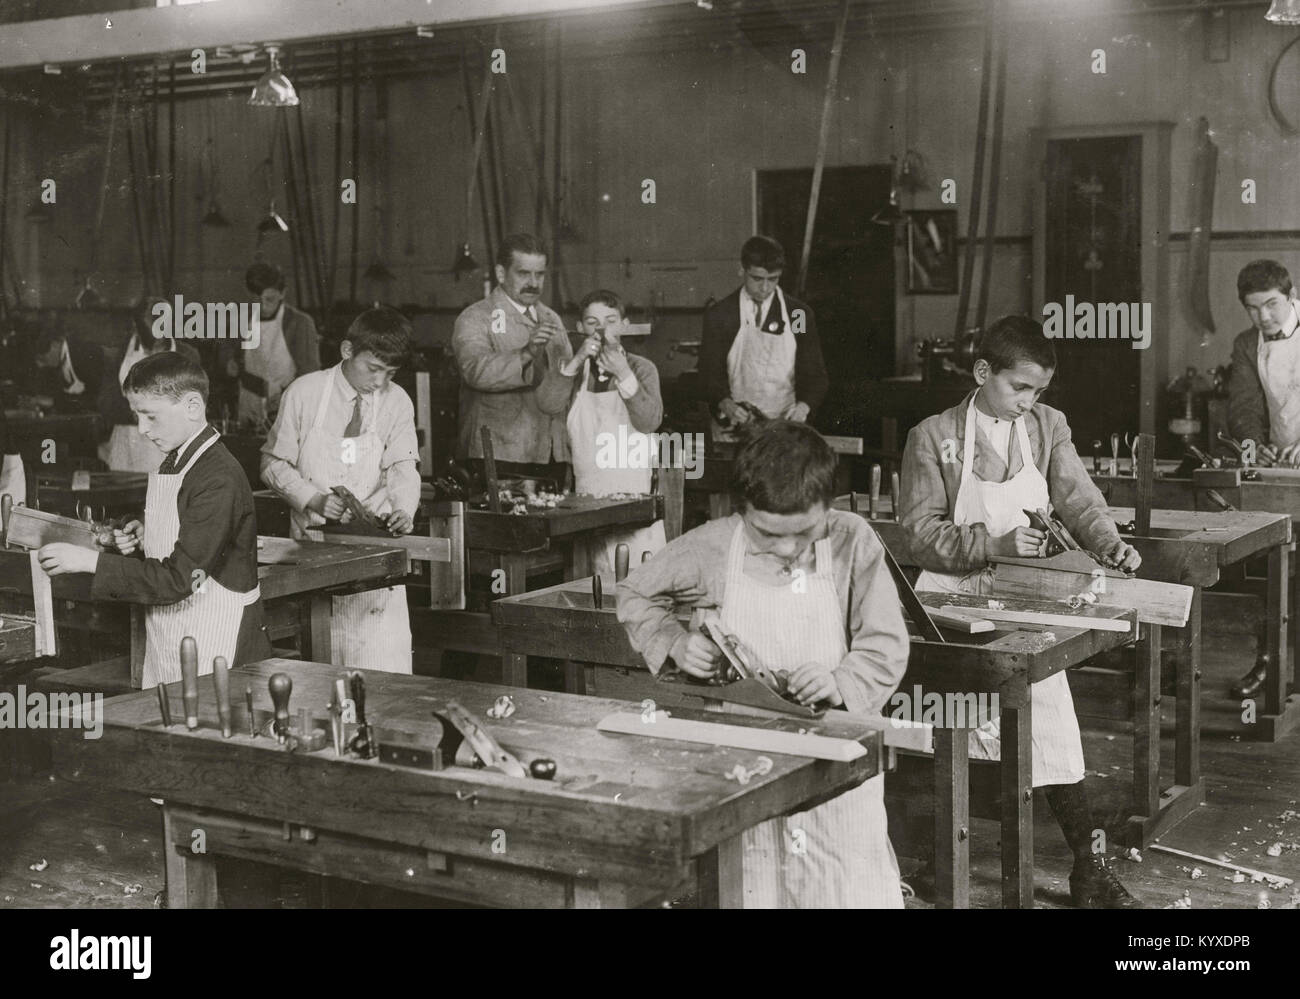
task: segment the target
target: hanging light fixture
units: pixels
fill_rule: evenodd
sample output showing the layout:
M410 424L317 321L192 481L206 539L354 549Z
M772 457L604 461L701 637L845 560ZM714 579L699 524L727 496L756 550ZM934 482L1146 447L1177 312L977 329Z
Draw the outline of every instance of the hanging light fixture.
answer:
M300 102L294 86L280 69L278 60L279 44L267 44L265 47L269 61L269 68L258 80L247 103L251 106L282 108L298 106Z
M891 155L891 186L887 205L876 211L871 217L871 223L883 226L891 226L904 221L905 217L900 209L899 204L897 181L897 157Z
M288 223L280 216L276 210L274 199L271 199L267 213L258 224L258 231L260 235L278 231L287 233L289 229Z
M458 281L463 274L479 271L479 264L473 256L468 243L462 243L457 250L452 267L454 278Z
M376 257L367 268L363 275L366 280L378 282L387 282L395 280L395 275Z
M1265 16L1268 21L1276 24L1287 25L1300 25L1300 0L1273 0Z
M201 224L208 227L227 228L231 225L222 212L215 198L209 201L208 210L201 220Z

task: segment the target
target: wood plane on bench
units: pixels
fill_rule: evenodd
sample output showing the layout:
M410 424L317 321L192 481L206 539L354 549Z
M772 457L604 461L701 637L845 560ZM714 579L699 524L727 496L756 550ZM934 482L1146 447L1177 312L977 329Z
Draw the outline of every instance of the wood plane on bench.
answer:
M95 533L90 524L80 520L49 513L24 506L14 506L9 513L5 540L8 545L34 550L50 543L61 542L96 551L101 550L95 539Z
M781 696L759 680L751 677L739 679L723 684L710 684L704 681L697 681L679 673L661 674L656 678L664 683L681 683L689 687L691 693L707 700L715 700L738 704L802 718L821 718L826 710L805 706Z

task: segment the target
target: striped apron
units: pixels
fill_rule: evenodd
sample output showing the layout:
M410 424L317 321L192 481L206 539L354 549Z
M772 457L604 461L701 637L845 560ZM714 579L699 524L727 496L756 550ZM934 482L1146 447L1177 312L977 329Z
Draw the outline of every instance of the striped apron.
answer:
M238 593L225 588L213 577L196 577L191 595L174 604L147 607L145 613L146 643L142 680L143 688L181 680L179 649L182 637L194 637L198 649L200 675L211 673L213 658L222 656L233 665L244 608L259 600L260 590L256 586L248 593ZM198 448L183 468L174 474L163 475L154 473L149 476L143 544L144 556L163 560L172 554L179 536L180 523L177 506L177 498L186 474L202 454L220 439L215 434Z
M397 586L332 597L331 642L333 665L405 674L412 674L412 642L405 586ZM297 471L323 493L338 485L345 485L363 503L383 485L381 462L384 446L374 427L383 398L376 396L359 437L347 438L325 433L323 422L341 370L336 365L327 380L313 422L301 444ZM323 535L312 527L324 522L310 511L293 512L290 532L295 539L323 540ZM385 514L387 503L375 512Z
M813 809L766 821L746 831L742 836L744 908L903 908L898 866L889 840L883 798L883 775L879 775ZM736 530L729 550L726 588L721 614L724 626L735 635L755 663L770 668L788 669L813 661L829 671L839 666L847 651L845 630L833 576L831 544L827 538L815 543L815 572L806 582L806 592L793 596L788 586L769 586L744 575L745 530L741 524Z
M1022 470L1005 482L984 482L973 473L976 412L973 396L966 417L962 473L952 521L958 526L983 522L990 538L1001 536L1016 528L1030 526L1024 510L1046 509L1050 503L1048 484L1034 464L1023 416L1013 423L1023 462ZM1076 783L1084 779L1084 760L1079 727L1066 674L1061 671L1031 686L1032 783L1034 787ZM992 573L988 567L961 576L923 571L916 582L916 590L985 594L991 585ZM969 748L971 758L1000 760L1000 719L992 719L971 732Z

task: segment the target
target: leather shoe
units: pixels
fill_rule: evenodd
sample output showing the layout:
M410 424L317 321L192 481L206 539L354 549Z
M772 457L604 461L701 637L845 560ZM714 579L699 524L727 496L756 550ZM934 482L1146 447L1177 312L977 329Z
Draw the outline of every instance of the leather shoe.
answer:
M1132 909L1147 908L1142 902L1130 894L1102 858L1094 854L1076 861L1070 877L1070 892L1073 905L1078 908L1097 909Z
M1232 686L1230 692L1232 697L1239 700L1253 698L1262 691L1266 681L1268 660L1268 656L1261 656L1251 670L1247 673Z

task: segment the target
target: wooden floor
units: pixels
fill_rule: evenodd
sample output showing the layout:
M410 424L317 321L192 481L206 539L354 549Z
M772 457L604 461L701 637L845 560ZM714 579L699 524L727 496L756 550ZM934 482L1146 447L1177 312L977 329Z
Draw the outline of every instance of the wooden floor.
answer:
M0 907L148 908L163 889L159 811L147 798L43 778L0 784ZM1230 681L1243 670L1254 645L1248 634L1209 634L1205 646L1203 769L1207 779L1207 803L1163 838L1167 846L1300 880L1300 734L1273 746L1246 740L1236 707L1225 694ZM1123 882L1151 907L1166 907L1189 892L1193 908L1256 908L1265 897L1273 908L1297 908L1300 892L1231 881L1231 872L1202 864L1203 878L1190 877L1195 863L1146 849L1139 864L1121 859L1116 866ZM270 871L248 865L231 871L222 886L231 907L263 905L417 906L428 904L415 896L376 892L335 882L323 885L295 878L276 879ZM1123 810L1130 764L1127 736L1084 726L1089 791L1099 813ZM1035 823L1037 904L1044 908L1068 906L1069 851L1044 802L1038 798ZM975 822L972 843L972 906L982 908L999 906L998 830L994 823ZM1165 759L1172 755L1172 703L1164 743ZM1266 847L1280 841L1284 847L1280 857L1268 857ZM905 880L916 863L901 860ZM909 900L909 907L927 907L921 900Z

